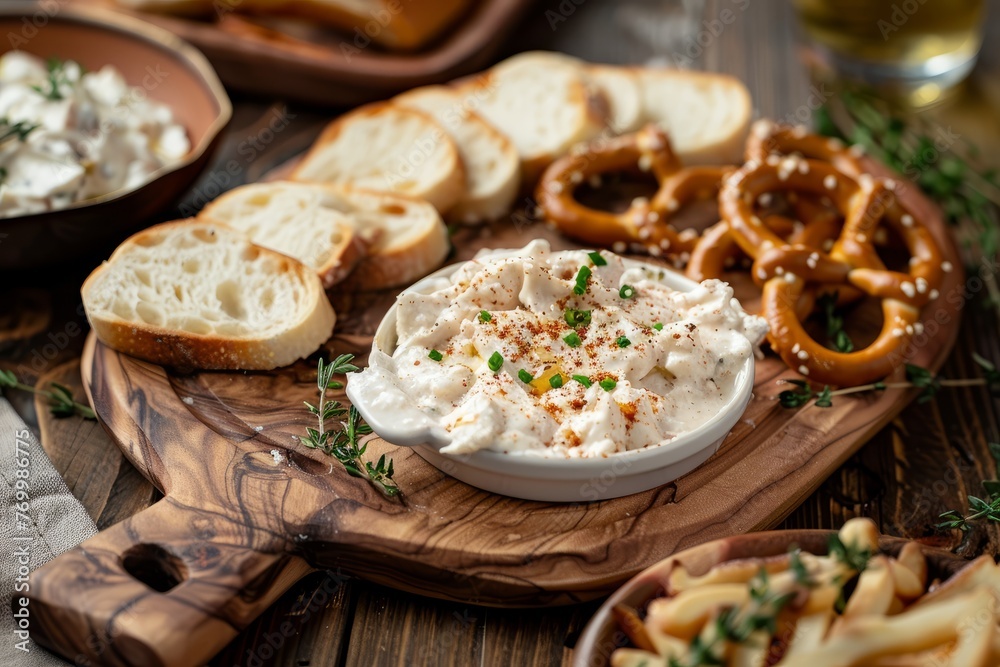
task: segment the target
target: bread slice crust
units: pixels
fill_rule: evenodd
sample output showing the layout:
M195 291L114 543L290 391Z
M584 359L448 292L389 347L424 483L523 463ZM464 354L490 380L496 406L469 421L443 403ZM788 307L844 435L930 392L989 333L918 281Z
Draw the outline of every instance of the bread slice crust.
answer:
M315 273L297 260L252 243L238 232L218 223L193 220L182 220L153 226L134 235L121 244L109 259L91 273L82 286L81 293L89 322L101 342L118 351L155 364L185 369L236 370L268 370L288 365L314 352L331 336L336 320L336 315ZM208 263L230 252L234 254L234 270L215 276L220 300L216 326L189 317L186 329L139 314L142 303L149 304L158 282L167 277L141 274L147 258L155 258L151 268L196 257L199 242L208 245L225 244L200 256ZM254 331L253 317L266 317L275 309L260 302L252 302L243 307L263 309L251 314L249 325L233 324L233 317L227 317L225 298L243 299L245 293L234 297L226 292L237 288L250 269L273 271L276 277L286 276L286 285L296 291L300 303L286 319L262 331ZM206 271L193 271L190 280L210 284L213 280ZM123 292L133 289L139 297L122 304ZM161 263L155 249L164 244L163 252L170 252Z

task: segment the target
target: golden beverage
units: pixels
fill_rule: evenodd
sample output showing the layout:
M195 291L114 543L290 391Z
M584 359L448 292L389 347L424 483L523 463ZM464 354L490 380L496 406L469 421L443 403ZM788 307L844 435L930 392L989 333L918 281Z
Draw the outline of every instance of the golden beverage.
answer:
M810 40L835 62L839 69L873 80L901 80L926 81L942 78L948 81L958 81L970 70L976 59L982 40L984 0L794 0L803 29Z

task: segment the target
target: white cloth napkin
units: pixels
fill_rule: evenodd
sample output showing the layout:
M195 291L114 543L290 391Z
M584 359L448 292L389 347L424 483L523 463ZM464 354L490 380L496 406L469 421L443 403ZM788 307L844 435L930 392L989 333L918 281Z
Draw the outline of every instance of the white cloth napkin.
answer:
M0 664L10 667L33 667L64 666L69 664L30 641L32 617L29 603L26 618L14 618L21 605L11 603L12 598L19 601L32 580L25 573L33 571L59 554L70 549L95 533L96 528L83 506L71 493L28 428L6 400L0 396L0 475L4 483L0 486L0 506L4 510L0 522L0 623ZM27 636L20 628L27 622Z

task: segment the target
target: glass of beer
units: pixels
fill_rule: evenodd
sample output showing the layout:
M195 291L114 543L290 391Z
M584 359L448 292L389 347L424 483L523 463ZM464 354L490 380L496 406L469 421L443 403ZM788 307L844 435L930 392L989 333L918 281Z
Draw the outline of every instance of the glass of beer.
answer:
M923 91L922 96L936 98L944 90L965 78L974 65L981 46L984 14L984 0L794 0L803 30L821 58L842 74L871 83L900 85L913 92Z

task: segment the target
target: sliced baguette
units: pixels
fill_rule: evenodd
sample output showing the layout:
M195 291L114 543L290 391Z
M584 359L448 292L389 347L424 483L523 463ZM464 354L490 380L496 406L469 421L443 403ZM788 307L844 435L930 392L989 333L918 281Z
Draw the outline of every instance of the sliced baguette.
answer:
M731 164L740 162L752 115L752 102L747 88L737 79L725 75L672 69L635 69L642 94L644 121L657 123L669 134L672 144L685 165L714 164Z
M603 95L608 107L608 125L614 133L619 134L631 132L640 128L643 123L643 100L637 77L632 69L608 65L590 65L585 68L586 76Z
M430 115L418 110L388 103L379 103L366 106L341 116L326 128L293 172L291 179L301 181L347 184L368 189L424 198L444 214L460 200L466 189L465 171L456 147L449 135Z
M327 186L331 203L351 218L362 232L369 230L377 233L377 238L369 249L369 253L347 280L354 289L375 290L409 285L442 265L450 249L447 229L436 209L424 200L344 186Z
M607 106L602 97L588 80L582 62L568 56L547 52L526 52L514 56L500 63L478 77L460 84L459 89L466 100L466 104L511 139L518 151L522 165L522 180L526 186L532 186L546 166L565 153L576 143L594 138L605 128Z
M393 98L394 103L423 111L433 116L449 134L455 143L466 170L466 191L446 216L447 220L469 224L497 219L510 211L520 185L520 163L517 151L512 142L477 114L466 107L462 96L453 89L443 86L426 86L417 88Z
M351 218L330 204L328 192L323 188L311 187L295 183L280 182L274 183L248 185L231 190L206 206L197 217L202 220L215 220L242 232L253 242L299 260L317 272L327 289L345 278L364 258L376 234L376 230L359 231Z
M84 283L81 292L88 319L98 338L113 349L154 363L185 368L241 370L265 370L285 366L316 351L331 335L336 317L317 275L299 261L249 242L241 233L215 222L179 221L153 226L127 239Z

